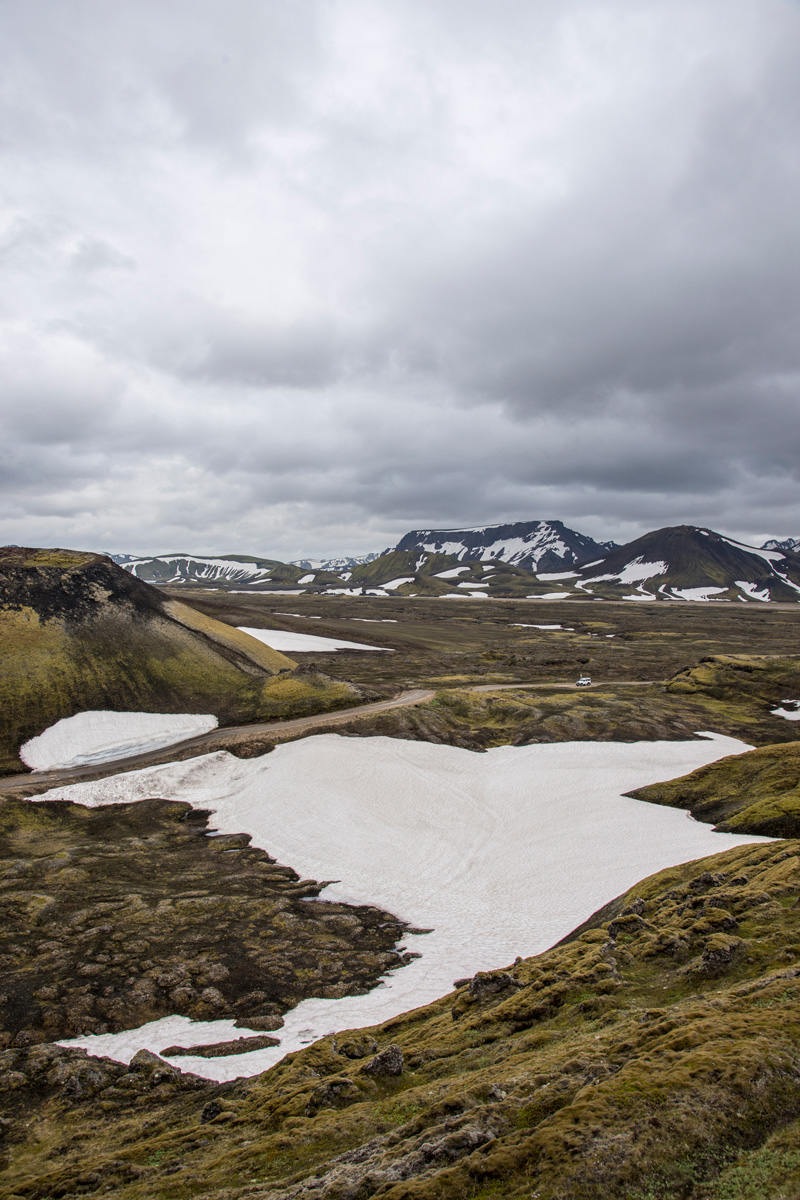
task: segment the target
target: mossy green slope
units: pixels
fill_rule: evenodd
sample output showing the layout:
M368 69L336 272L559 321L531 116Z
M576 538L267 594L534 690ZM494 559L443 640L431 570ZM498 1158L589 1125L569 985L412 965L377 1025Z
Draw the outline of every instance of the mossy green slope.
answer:
M86 710L214 713L224 725L339 707L358 699L357 691L345 685L295 674L290 684L276 682L295 667L294 662L252 638L168 598L101 556L61 550L48 551L8 548L0 554L0 655L4 664L0 682L0 702L4 717L0 734L0 772L19 771L18 747L59 719Z
M394 1200L528 1200L752 1200L752 1196L795 1197L800 1186L797 1127L800 1110L800 906L800 842L750 845L654 875L605 908L559 947L464 982L442 1000L369 1030L330 1037L288 1057L263 1076L226 1085L183 1085L156 1063L139 1064L133 1071L80 1058L56 1064L43 1047L9 1050L0 1059L8 1128L5 1195L35 1199L112 1193L121 1200L202 1197L206 1200L365 1200L376 1195Z
M800 837L800 745L795 743L761 747L740 755L727 757L678 779L641 788L631 794L639 799L657 804L688 809L696 819L713 824L723 831L779 837Z

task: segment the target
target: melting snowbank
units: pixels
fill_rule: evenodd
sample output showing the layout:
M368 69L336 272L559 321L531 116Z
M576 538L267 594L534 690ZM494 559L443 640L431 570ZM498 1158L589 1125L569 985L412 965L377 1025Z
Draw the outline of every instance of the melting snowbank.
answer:
M376 647L345 640L280 630L245 627L238 627L240 631L251 636L275 649L283 652L324 651L335 651L341 649L350 649L391 652L382 647Z
M216 728L218 723L216 716L203 714L162 714L103 711L88 711L60 720L41 734L25 743L19 753L23 762L34 770L45 770L106 762L162 748Z
M451 747L379 737L350 739L330 734L288 743L260 759L240 760L225 752L47 792L38 800L67 799L92 806L160 796L215 810L214 826L224 832L249 832L255 843L306 876L342 881L322 895L384 907L433 933L408 937L404 943L423 957L386 977L386 983L365 996L305 1001L288 1014L279 1047L221 1059L180 1058L181 1067L218 1080L257 1073L298 1047L332 1031L377 1023L448 993L454 980L546 949L606 902L654 871L761 838L714 833L679 810L647 804L621 794L654 781L673 778L749 746L714 734L703 741L639 743L566 743L497 748L482 754ZM125 1061L142 1046L158 1051L175 1042L178 1031L170 1018L133 1032L75 1039L72 1043ZM233 1036L229 1021L182 1026L183 1044L219 1041Z

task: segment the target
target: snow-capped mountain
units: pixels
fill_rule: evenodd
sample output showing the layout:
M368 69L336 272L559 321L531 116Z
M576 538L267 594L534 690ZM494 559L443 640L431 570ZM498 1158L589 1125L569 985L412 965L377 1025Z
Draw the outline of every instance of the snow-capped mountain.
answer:
M774 539L770 539L763 544L761 548L767 550L771 550L786 551L792 553L800 553L800 538L789 537L782 540Z
M325 571L334 573L344 571L351 570L355 567L371 563L381 555L377 552L373 552L362 556L344 557L325 559L311 559L291 560L293 565L305 571Z
M566 527L561 521L528 521L463 529L415 530L408 533L398 543L394 550L447 554L463 562L482 562L499 561L534 571L556 572L607 553L610 544L603 544Z
M748 546L710 530L688 525L657 530L616 549L596 560L579 566L569 586L577 593L633 600L673 599L682 600L800 601L800 565L795 556L782 551Z
M198 556L183 554L167 554L144 558L130 558L120 563L127 571L146 582L163 586L183 586L251 589L255 591L291 586L301 581L309 583L315 576L309 577L298 567L275 560L258 558L244 555Z

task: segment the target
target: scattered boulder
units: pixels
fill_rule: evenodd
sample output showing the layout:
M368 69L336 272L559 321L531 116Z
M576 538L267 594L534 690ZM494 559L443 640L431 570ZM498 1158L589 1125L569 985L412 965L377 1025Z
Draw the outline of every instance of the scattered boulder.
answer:
M333 1043L337 1053L351 1059L361 1059L375 1054L377 1050L377 1041L369 1035L360 1036L356 1035Z
M404 1063L403 1053L399 1046L392 1044L373 1057L362 1069L367 1074L373 1077L392 1076L402 1075Z

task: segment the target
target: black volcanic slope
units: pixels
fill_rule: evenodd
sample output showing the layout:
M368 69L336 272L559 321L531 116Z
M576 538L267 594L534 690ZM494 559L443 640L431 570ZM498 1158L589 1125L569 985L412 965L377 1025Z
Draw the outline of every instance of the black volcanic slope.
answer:
M759 592L760 598L795 603L800 598L800 580L800 561L794 554L778 551L761 551L740 544L711 530L679 525L655 531L607 553L597 562L578 568L581 585L596 594L613 596L636 589L659 598L668 598L682 589L717 588L713 599L751 599Z
M405 535L396 546L397 551L420 551L448 553L465 562L493 558L532 570L557 571L574 564L601 557L608 548L575 531L568 529L561 521L528 521L466 529L414 530Z

